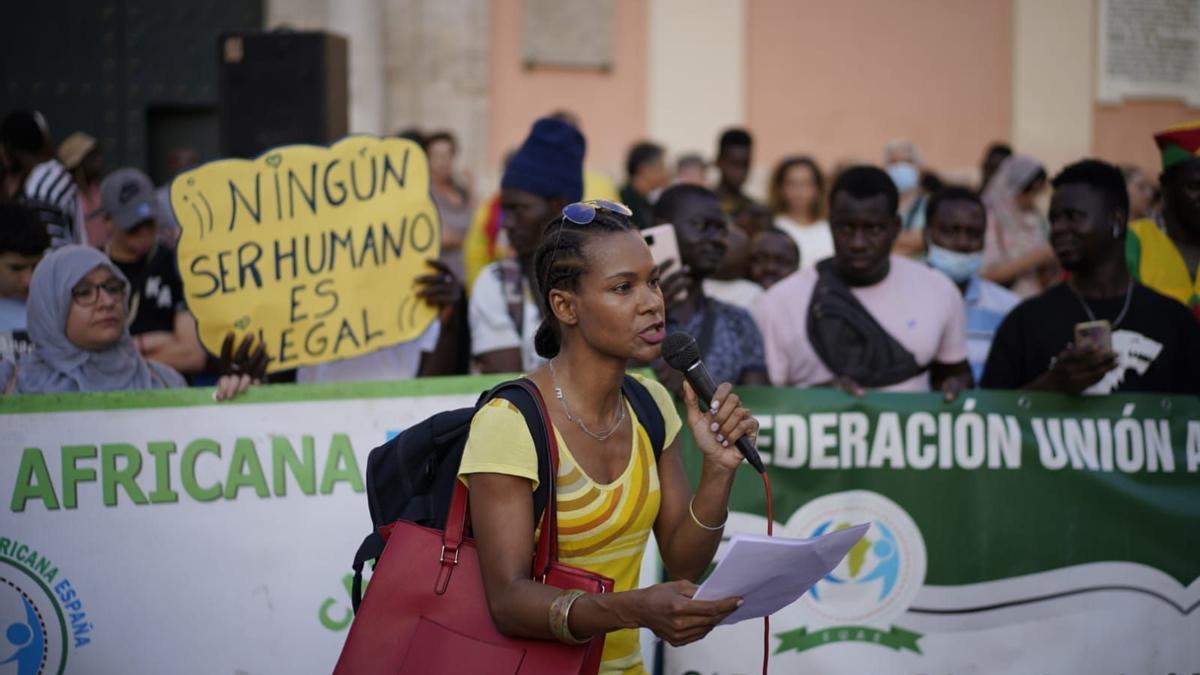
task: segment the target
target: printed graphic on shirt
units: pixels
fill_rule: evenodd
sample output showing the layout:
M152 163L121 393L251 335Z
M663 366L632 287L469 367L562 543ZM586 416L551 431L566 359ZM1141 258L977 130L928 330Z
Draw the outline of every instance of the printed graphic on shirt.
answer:
M154 302L157 307L166 309L173 307L171 290L170 286L164 283L161 277L155 276L147 279L144 294L145 302Z
M1093 386L1085 390L1085 394L1109 394L1119 389L1129 371L1133 371L1140 375L1144 375L1163 350L1163 344L1136 332L1122 329L1112 332L1112 346L1118 357L1118 365Z
M18 362L21 358L33 351L33 344L26 331L21 330L5 331L0 330L0 361Z

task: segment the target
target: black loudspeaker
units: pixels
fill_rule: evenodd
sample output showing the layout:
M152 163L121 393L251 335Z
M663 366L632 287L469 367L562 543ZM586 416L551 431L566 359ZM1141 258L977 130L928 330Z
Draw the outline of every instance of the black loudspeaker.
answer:
M226 157L253 158L273 147L290 144L330 144L348 134L348 74L347 41L343 37L321 32L226 33L219 38L219 112L221 148Z

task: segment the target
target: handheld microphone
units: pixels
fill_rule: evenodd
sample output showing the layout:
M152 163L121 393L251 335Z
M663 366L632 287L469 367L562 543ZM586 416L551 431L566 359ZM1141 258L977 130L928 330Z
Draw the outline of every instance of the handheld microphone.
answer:
M673 333L666 338L662 347L663 358L670 367L681 372L706 407L710 404L715 394L716 386L702 361L700 351L695 339L682 331ZM751 465L761 474L766 470L756 449L748 437L744 436L736 440L736 447Z

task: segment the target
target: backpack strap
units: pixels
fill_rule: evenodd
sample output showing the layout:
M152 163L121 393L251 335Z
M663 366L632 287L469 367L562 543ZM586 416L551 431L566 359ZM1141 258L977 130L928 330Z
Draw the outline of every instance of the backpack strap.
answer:
M483 395L477 408L494 398L501 398L514 405L521 412L534 443L538 461L538 487L534 490L533 499L534 522L538 522L548 501L549 490L552 484L550 453L548 442L548 430L544 421L542 407L539 401L532 396L523 378L502 383Z
M544 473L555 477L558 460L557 444L552 436L553 428L542 397L536 385L530 380L523 378L503 385L504 393L493 390L491 397L498 396L513 402L518 399L523 403L531 404L541 436L539 445L547 449L549 454L543 456L539 453L539 475ZM442 568L435 583L435 593L441 595L445 591L451 574L458 561L458 551L463 541L470 518L470 510L467 487L457 481L443 535L441 558ZM545 487L546 491L544 508L535 521L541 520L542 527L535 551L534 576L544 575L551 562L557 560L557 527L554 480L550 479L539 483L539 489ZM516 387L523 391L523 395L514 400L508 397L508 392Z
M357 614L361 603L362 595L362 573L365 565L368 561L380 559L387 542L378 531L374 531L364 539L356 553L352 566L354 572L352 581L351 596L352 612Z
M622 390L629 401L639 422L646 431L652 444L653 451L656 459L660 457L665 445L665 420L661 410L649 390L635 378L625 374L622 386Z

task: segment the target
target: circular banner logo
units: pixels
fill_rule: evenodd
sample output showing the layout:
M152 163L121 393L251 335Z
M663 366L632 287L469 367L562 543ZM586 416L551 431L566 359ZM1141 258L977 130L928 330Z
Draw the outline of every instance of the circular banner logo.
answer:
M871 491L857 490L832 494L812 500L796 512L786 526L789 536L811 538L863 523L870 523L870 529L834 570L818 582L800 601L805 613L818 624L884 626L908 609L923 585L927 566L926 548L919 529L907 512L887 497Z
M0 675L51 675L65 671L67 635L66 622L59 604L45 585L25 570L7 560L0 559L0 573Z

